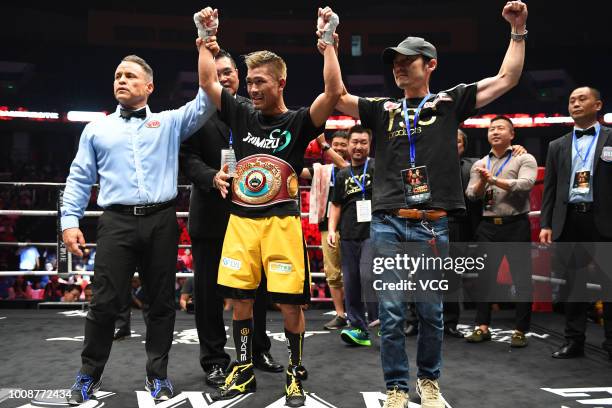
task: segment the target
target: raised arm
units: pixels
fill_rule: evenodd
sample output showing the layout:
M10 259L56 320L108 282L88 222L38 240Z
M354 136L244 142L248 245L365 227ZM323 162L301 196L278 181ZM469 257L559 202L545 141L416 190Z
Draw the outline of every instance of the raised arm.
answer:
M324 62L323 74L325 87L324 92L317 97L310 107L310 114L313 124L318 127L324 124L333 111L342 92L342 83L340 67L336 53L333 47L327 47L323 52ZM338 18L329 7L323 9L319 8L318 15L318 29L324 31L333 32L338 22Z
M499 72L496 76L486 78L478 82L477 87L476 104L476 108L480 108L495 100L518 84L523 68L525 53L525 41L522 35L526 33L526 21L528 13L526 4L519 1L508 1L504 7L502 13L503 18L510 23L513 37L511 40Z
M359 97L354 95L349 94L343 82L341 95L335 107L335 109L345 114L353 117L359 120L359 109L358 105ZM317 44L319 51L323 54L327 48L332 48L331 45L320 39ZM333 33L333 48L337 56L338 52L339 37L337 33ZM323 33L317 32L320 38Z
M214 53L218 48L215 35L218 25L218 10L207 7L195 15L194 19L198 18L202 27L206 28L206 33L204 38L200 37L196 40L196 45L199 51L198 68L199 84L219 110L221 109L221 96L223 88L218 79L214 59Z

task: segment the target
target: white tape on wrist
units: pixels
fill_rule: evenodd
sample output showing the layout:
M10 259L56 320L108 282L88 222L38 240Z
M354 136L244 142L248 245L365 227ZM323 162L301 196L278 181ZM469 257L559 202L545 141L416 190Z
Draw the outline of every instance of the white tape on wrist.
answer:
M200 12L194 14L193 19L198 32L198 36L202 39L205 40L214 35L215 35L219 24L218 18L213 20L213 24L209 27L204 27L201 22L200 17Z
M330 17L330 20L329 20L327 29L323 32L322 38L325 43L330 44L334 44L333 34L335 33L336 28L339 24L339 18L337 14L333 13Z

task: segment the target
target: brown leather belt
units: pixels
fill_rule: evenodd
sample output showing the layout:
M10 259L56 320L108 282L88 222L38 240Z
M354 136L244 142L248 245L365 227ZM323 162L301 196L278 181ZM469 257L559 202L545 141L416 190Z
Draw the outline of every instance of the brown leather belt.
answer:
M244 158L237 162L235 175L232 182L232 202L245 207L264 207L283 202L296 202L298 194L298 181L296 173L289 163L275 156L264 154L255 154Z
M398 217L416 220L438 221L442 218L447 216L447 212L443 210L430 210L408 209L403 208L401 209L390 210L392 214Z

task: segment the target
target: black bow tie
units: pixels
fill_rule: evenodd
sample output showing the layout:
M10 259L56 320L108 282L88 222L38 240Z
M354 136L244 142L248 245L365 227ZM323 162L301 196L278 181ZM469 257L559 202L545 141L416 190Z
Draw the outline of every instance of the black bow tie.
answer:
M120 108L120 117L124 119L128 120L133 117L142 119L146 118L146 108L142 108L138 110L134 111L129 110L122 108Z
M595 136L596 134L596 132L595 127L591 127L585 130L580 130L576 129L575 132L576 138L579 138L585 135L590 135Z

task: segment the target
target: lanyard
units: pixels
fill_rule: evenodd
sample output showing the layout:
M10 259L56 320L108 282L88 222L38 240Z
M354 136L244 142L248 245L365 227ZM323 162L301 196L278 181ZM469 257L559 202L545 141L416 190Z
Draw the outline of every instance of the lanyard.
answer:
M229 139L229 148L232 149L233 147L232 148L233 142L233 135L231 130L230 128Z
M403 113L406 126L408 139L410 144L410 157L411 167L415 167L416 148L411 134L412 132L412 128L410 124L410 120L408 114L406 99L405 97L403 100ZM416 136L416 128L418 124L420 112L423 106L427 100L431 95L429 92L421 101L418 106L415 112L413 121L415 132L415 138Z
M588 161L589 154L595 142L598 138L599 132L601 128L601 126L597 131L595 137L594 135L588 147L584 158L582 157L581 152L578 146L577 138L575 132L575 128L573 131L573 141L574 147L578 156L582 161L582 167L584 168L586 165L587 159Z
M357 178L355 178L353 171L352 165L350 166L350 170L351 176L354 182L359 186L361 190L363 195L363 199L365 200L366 191L365 187L366 183L366 177L365 177L367 170L369 159L368 157L367 159L364 166L363 175L362 180L363 178L363 184L361 184Z
M335 167L336 166L332 165L331 177L332 185L335 186L335 179L336 181L335 172Z
M512 155L511 151L509 155L508 153L508 156L501 166L499 167L494 175L496 177L498 177L501 172L506 165L509 161ZM490 172L491 168L491 163L490 154L488 158L487 168Z

